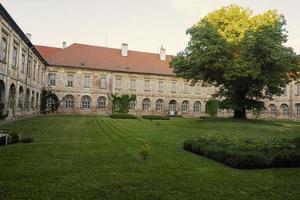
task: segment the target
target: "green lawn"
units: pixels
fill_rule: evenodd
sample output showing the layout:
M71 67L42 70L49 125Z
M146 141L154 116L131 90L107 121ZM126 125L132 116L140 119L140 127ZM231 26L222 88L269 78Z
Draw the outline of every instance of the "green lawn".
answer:
M252 170L239 170L230 168L209 159L182 150L182 142L188 138L194 138L203 134L225 134L231 136L245 136L269 138L282 138L300 136L300 123L292 122L261 123L226 120L208 120L200 121L196 119L176 119L161 121L137 120L119 120L94 116L42 116L9 124L7 127L11 129L18 129L27 134L32 135L35 141L30 144L15 144L0 148L0 199L139 199L155 200L162 199L178 200L189 199L254 199L285 199L300 199L300 168ZM145 140L152 144L152 156L146 161L141 160L138 154Z

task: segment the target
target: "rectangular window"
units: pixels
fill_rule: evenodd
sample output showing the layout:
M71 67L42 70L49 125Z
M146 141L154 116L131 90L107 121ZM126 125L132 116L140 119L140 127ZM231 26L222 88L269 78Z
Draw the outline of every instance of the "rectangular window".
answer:
M41 81L40 80L40 65L38 65L37 79L37 82Z
M17 64L18 50L17 46L14 46L13 48L12 63L12 67L16 68Z
M184 83L184 89L183 87L184 92L183 90L184 93L189 93L189 84L188 83Z
M136 90L136 79L131 79L130 82L130 87L129 85L130 90Z
M49 85L51 86L55 86L56 84L56 74L52 73L50 73L49 76Z
M36 80L36 65L37 65L36 61L34 61L33 74L33 80Z
M158 81L158 91L161 92L164 90L163 81Z
M287 88L286 86L283 90L283 96L285 96L286 98L287 94Z
M100 80L100 88L102 89L106 89L107 88L107 84L106 77L101 77Z
M21 73L24 73L26 61L26 57L24 53L22 53L21 64Z
M85 76L84 79L84 87L86 88L90 88L91 86L91 77L89 76Z
M171 86L171 92L175 93L176 91L176 81L172 81L172 86L171 84L172 88Z
M145 80L144 85L144 90L146 91L150 91L150 80Z
M8 37L3 31L2 35L3 34L1 41L0 48L0 61L5 62L6 62L7 52L8 41L7 37Z
M29 57L28 60L27 73L28 77L31 77L31 67L32 61L32 57Z
M196 94L200 94L201 92L201 88L200 84L196 84L195 87L196 92L195 90Z
M207 88L207 93L208 95L212 95L214 91L213 86L212 88L211 86Z
M121 78L116 78L116 82L115 89L120 90L121 88Z
M300 96L300 84L298 84L296 85L297 89L297 93L296 94Z
M73 78L74 76L70 74L67 76L67 87L73 87L73 81L74 83Z

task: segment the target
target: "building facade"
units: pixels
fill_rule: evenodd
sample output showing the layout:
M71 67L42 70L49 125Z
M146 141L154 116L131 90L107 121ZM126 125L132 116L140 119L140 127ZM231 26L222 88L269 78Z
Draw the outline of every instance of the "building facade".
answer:
M39 113L41 88L44 86L45 80L46 62L42 57L31 42L30 39L30 35L25 35L1 4L0 5L0 60L0 102L1 106L4 111L4 114L7 113L9 119L29 114Z
M92 114L107 115L112 112L112 94L121 95L125 94L136 95L136 100L129 103L129 112L138 115L159 115L174 114L186 116L196 116L205 115L205 105L217 89L213 87L203 87L200 83L193 86L183 79L177 77L173 74L169 64L173 57L166 55L165 49L161 48L159 54L135 51L128 51L128 44L122 44L121 49L116 49L76 43L68 46L64 42L62 48L32 45L29 35L25 35L0 3L1 16L0 49L0 101L10 113L8 117L12 118L39 112L41 91L44 87L54 92L60 101L59 113L66 113ZM263 117L278 118L300 119L300 82L293 81L287 87L284 94L279 97L275 97L273 101L266 101ZM226 110L219 110L218 115L223 116L231 116L233 112ZM47 99L47 106L50 107L54 103L54 99ZM249 111L248 115L253 116Z

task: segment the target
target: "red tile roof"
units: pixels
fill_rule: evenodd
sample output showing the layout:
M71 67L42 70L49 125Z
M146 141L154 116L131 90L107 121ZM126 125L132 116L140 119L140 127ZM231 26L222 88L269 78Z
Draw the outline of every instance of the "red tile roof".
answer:
M47 46L35 45L35 47L42 56L44 59L48 59L51 56L58 52L58 51L62 50L62 48L52 47Z
M171 60L171 56L167 56L165 61L161 61L159 54L150 53L135 51L128 51L128 56L124 58L121 54L121 49L108 48L82 44L75 43L63 49L59 48L48 47L42 46L37 46L37 48L47 61L49 65L66 66L84 68L96 69L112 71L126 72L139 73L154 74L169 75L173 75L172 70L170 67L169 63Z

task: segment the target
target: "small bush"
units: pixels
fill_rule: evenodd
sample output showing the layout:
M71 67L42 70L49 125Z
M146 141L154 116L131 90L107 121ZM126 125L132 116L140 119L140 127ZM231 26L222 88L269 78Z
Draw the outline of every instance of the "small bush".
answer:
M150 120L169 120L170 118L166 116L152 115L146 115L142 116L142 118Z
M23 137L20 142L23 143L29 143L33 142L33 138L28 136L27 137Z
M183 144L183 148L186 150L212 159L225 164L234 168L251 169L259 168L282 167L300 167L300 148L298 144L299 140L298 137L292 140L284 139L279 140L269 141L260 140L252 138L238 138L240 139L217 136L207 136L205 137L201 137L196 140L186 140Z
M174 115L167 115L167 117L172 118L170 117L175 118L180 118L184 116L180 115L176 115L178 114Z
M125 113L114 113L108 116L111 118L118 119L137 119L137 117L136 116Z
M147 160L147 159L150 155L151 149L150 145L147 143L145 143L142 147L141 152L140 150L140 155L143 160Z
M19 141L19 134L16 132L13 132L9 133L9 143L12 144L20 142Z

